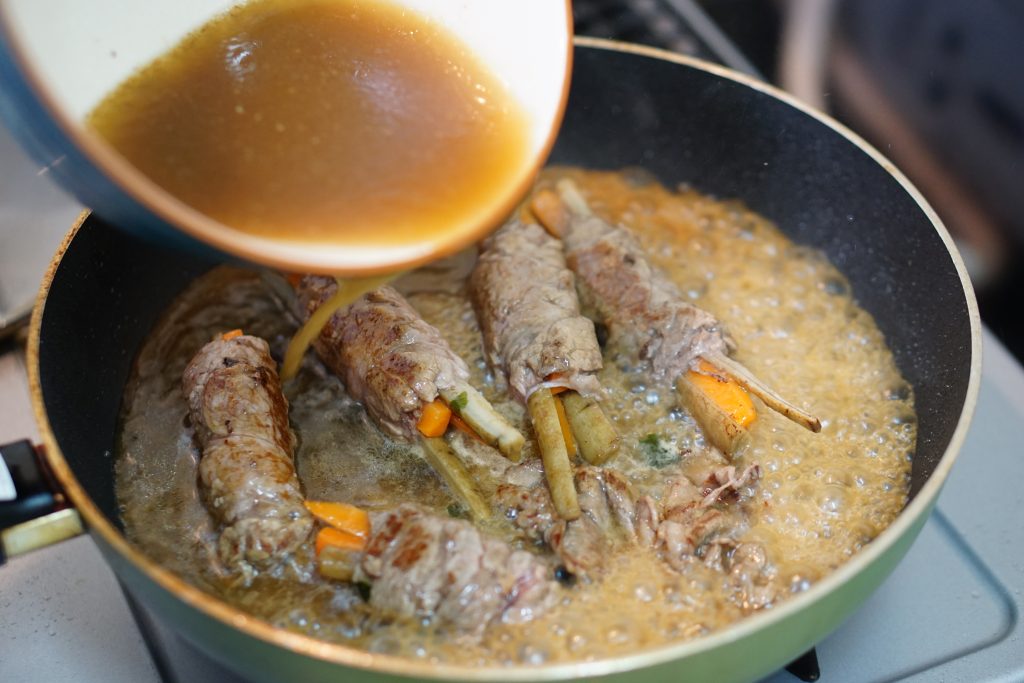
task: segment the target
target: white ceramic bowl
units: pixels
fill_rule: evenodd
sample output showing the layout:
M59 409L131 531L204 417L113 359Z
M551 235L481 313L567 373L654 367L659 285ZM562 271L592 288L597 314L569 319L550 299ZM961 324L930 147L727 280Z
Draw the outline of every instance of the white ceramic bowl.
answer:
M354 275L416 265L462 248L498 225L526 191L551 148L564 111L571 63L571 10L568 0L390 0L444 26L474 52L481 63L502 81L527 116L529 151L509 184L486 209L432 243L358 248L334 244L291 243L249 235L226 227L181 203L149 180L83 123L88 113L125 78L177 44L187 34L238 3L225 0L0 0L0 116L26 149L49 170L51 176L107 221L127 231L194 248L202 244L247 260L292 270L309 270Z

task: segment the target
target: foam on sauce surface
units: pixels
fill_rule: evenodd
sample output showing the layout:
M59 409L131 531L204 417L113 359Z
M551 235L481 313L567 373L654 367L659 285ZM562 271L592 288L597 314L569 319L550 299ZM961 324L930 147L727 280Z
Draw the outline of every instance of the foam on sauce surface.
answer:
M820 254L790 242L771 224L737 203L717 201L687 189L672 193L638 175L558 170L573 176L597 213L634 229L653 262L666 271L689 299L720 317L738 343L737 358L783 394L803 402L823 419L822 434L814 435L760 405L749 445L734 461L738 467L760 462L763 479L740 498L750 526L739 539L765 545L778 599L803 590L842 563L889 524L906 503L916 432L912 391L899 374L875 322L852 300L846 280ZM480 644L468 644L419 624L386 624L371 614L352 587L318 579L307 548L275 577L263 576L248 590L220 576L210 558L215 531L195 489L197 452L183 423L187 409L179 387L184 364L215 333L238 327L267 339L279 356L295 328L258 275L221 267L199 280L175 303L144 346L125 399L117 478L127 535L148 554L202 588L277 625L334 642L420 659L485 665L598 659L694 637L725 627L747 614L726 574L694 561L683 574L672 571L651 551L616 554L601 582L564 589L560 605L531 623L491 627ZM413 446L397 444L382 436L311 353L286 392L298 437L297 468L308 498L343 500L370 508L386 508L398 501L414 501L444 514L453 500ZM604 406L625 438L625 447L608 465L626 473L642 493L660 496L667 478L683 472L697 478L726 460L706 446L692 419L679 408L672 390L651 383L644 370L606 348L601 381L611 392ZM437 264L401 280L412 304L443 333L471 367L473 383L528 435L522 409L510 400L487 371L472 310L458 276L466 269L454 261L450 271ZM493 488L507 463L499 454L475 452L474 474ZM657 433L669 456L654 458L640 439ZM529 437L524 457L536 457Z
M525 115L500 81L480 66L468 49L445 29L407 10L376 0L251 0L203 26L171 51L131 77L99 104L88 123L132 164L176 198L232 229L268 238L357 246L430 244L437 234L475 227L480 215L524 171L528 129Z

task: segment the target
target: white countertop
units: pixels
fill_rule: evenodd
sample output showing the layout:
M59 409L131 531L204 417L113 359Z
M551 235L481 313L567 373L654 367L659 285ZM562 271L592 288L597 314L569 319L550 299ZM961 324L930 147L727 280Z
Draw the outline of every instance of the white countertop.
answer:
M89 536L83 536L11 560L0 568L0 680L4 683L26 683L40 681L48 683L159 683L159 678L114 577ZM0 444L27 438L37 443L39 439L30 404L23 354L19 351L0 355L0 416Z

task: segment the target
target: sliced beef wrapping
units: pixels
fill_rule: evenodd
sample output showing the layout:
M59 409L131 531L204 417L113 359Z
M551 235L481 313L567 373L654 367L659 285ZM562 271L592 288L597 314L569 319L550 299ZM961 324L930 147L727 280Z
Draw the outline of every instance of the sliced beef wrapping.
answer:
M612 342L636 352L641 359L650 361L655 378L671 381L683 375L700 356L710 353L726 354L734 346L717 319L707 312L685 301L675 284L649 263L634 235L624 227L611 225L597 216L574 214L565 227L562 237L568 266L577 276L584 303L595 310L608 328Z
M574 476L581 513L579 518L568 522L555 514L548 489L542 485L526 487L508 483L500 485L495 494L496 504L504 510L507 518L528 538L535 542L547 544L556 554L569 572L584 579L594 579L599 575L611 550L637 541L637 520L636 496L625 476L612 469L592 467L577 468Z
M581 315L573 274L567 267L560 243L539 226L512 220L484 242L475 268L469 279L471 295L480 325L489 362L495 369L504 370L513 395L524 404L531 393L540 386L564 386L592 396L600 393L601 388L593 373L602 368L602 356L592 322ZM557 372L558 380L547 381Z
M412 505L404 505L392 511L376 516L373 521L373 532L355 572L355 580L371 583L370 604L382 613L394 617L426 619L472 636L479 636L491 623L528 621L548 608L554 601L558 587L552 579L552 568L530 552L515 549L503 541L486 535L466 521L433 515Z
M496 502L516 528L529 540L549 546L570 573L586 580L599 578L609 555L630 545L653 548L671 569L682 572L695 561L727 574L734 589L735 600L746 609L757 609L772 603L777 593L773 570L760 544L739 541L747 527L746 515L739 504L742 490L756 484L761 469L753 464L738 475L734 467L723 467L712 472L700 487L681 474L670 483L660 504L649 496L638 496L626 476L611 468L582 467L575 474L582 514L577 520L565 521L554 513L547 489L542 485L524 486L507 483L500 486L495 495Z
M668 565L680 572L685 571L690 563L699 562L726 575L732 588L734 599L744 610L751 611L769 606L776 600L780 591L774 566L769 562L764 547L757 543L741 541L747 526L747 519L740 504L744 488L754 487L760 477L760 467L754 463L738 474L734 466L719 468L710 473L700 487L682 475L672 482L655 521L656 530L652 542Z
M426 322L398 292L389 286L383 286L336 313L328 322L313 345L322 361L342 379L350 396L362 403L370 416L382 430L396 437L411 440L417 436L416 426L424 406L439 397L439 392L453 389L468 380L469 372L465 362L453 352L438 330ZM307 317L335 293L337 285L333 277L305 276L296 288L300 309Z
M206 344L190 362L183 375L183 392L188 402L191 420L201 452L199 481L208 509L222 526L218 548L221 559L227 566L245 571L251 566L265 567L278 563L307 539L314 523L303 504L303 497L293 462L295 439L288 422L288 408L267 343L256 337L244 335L225 340L219 339Z

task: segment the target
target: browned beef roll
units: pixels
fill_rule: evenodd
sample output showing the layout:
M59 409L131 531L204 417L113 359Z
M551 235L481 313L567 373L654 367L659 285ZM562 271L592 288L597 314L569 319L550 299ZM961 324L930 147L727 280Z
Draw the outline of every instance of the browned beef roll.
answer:
M429 514L412 505L404 505L373 519L373 533L356 569L355 580L371 582L370 603L385 614L402 617L428 619L478 637L493 621L520 622L530 620L548 608L556 597L557 584L552 580L552 568L530 552L515 549L503 541L486 535L466 521Z
M602 368L602 357L592 321L581 315L573 275L567 267L560 242L538 225L522 223L514 219L485 241L470 280L471 295L483 336L487 356L492 367L504 371L514 396L524 404L531 393L539 386L564 386L588 395L599 395L601 387L593 373Z
M675 284L650 264L635 237L623 227L611 225L595 215L574 214L565 227L562 237L568 266L576 274L585 303L597 311L618 344L635 350L640 359L650 360L655 376L672 381L688 371L698 357L712 353L725 354L734 346L718 320L709 313L685 301Z
M184 372L183 387L197 441L202 451L199 467L199 481L208 509L222 527L219 543L220 558L228 567L245 571L251 566L267 567L276 563L298 547L308 537L314 523L303 504L303 497L293 462L295 439L288 422L288 408L267 343L256 337L244 335L211 341L197 353Z
M350 396L362 403L373 420L387 433L405 439L414 439L417 434L416 426L424 406L438 397L440 392L454 390L468 381L469 371L464 361L453 352L438 330L423 320L401 295L390 286L383 286L361 298L332 317L313 344L321 360L342 379ZM337 286L333 278L309 275L302 278L296 290L301 310L308 316L335 293Z

